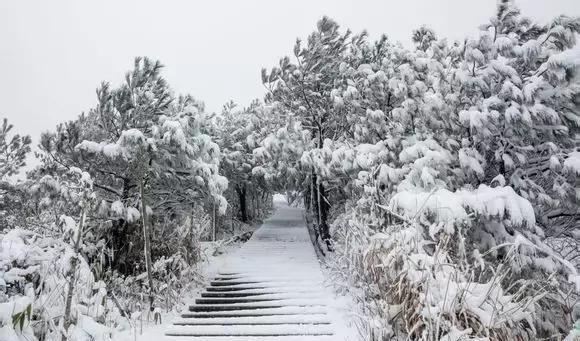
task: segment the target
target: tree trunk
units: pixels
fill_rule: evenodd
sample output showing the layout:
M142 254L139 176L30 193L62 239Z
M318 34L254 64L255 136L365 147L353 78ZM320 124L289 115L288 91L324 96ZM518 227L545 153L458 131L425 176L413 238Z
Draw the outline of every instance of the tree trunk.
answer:
M247 193L246 186L240 187L238 184L236 187L236 191L238 195L239 199L240 207L240 213L242 222L246 223L248 222L247 203L246 204Z
M216 223L216 214L215 201L216 200L212 201L212 241L216 241L217 232L216 229L217 224Z
M312 187L310 183L310 186L305 189L305 193L303 193L303 201L305 209L307 213L311 211L311 187Z
M85 209L83 208L81 213L78 231L74 245L74 257L71 258L70 263L70 268L68 276L69 278L66 300L65 305L65 309L63 322L64 326L64 332L62 335L62 339L63 341L67 339L66 334L71 324L71 318L70 314L71 312L72 302L74 290L74 286L76 279L76 269L78 262L79 252L82 235L84 226L85 214Z
M257 216L259 219L260 215L260 195L258 189L256 192L256 206Z
M256 192L252 191L252 203L253 201L252 209L254 212L254 219L258 217L258 197L256 196Z
M253 219L255 216L255 207L253 198L253 194L251 190L250 192L249 199L249 208L250 216L249 214L250 219Z
M317 178L316 174L312 171L311 178L310 188L311 200L311 212L314 217L315 215L317 226L316 233L318 238L319 232L318 228L320 225L320 218L318 206L317 192Z
M320 219L318 207L318 201L316 195L316 187L317 179L316 175L313 170L311 174L310 189L310 200L311 216L316 218L316 226L313 230L316 243L319 245L318 240L320 237L319 229L320 223Z
M317 192L318 198L318 207L320 219L320 231L321 237L327 244L329 247L330 236L328 223L327 219L328 213L329 208L326 199L324 198L325 190L321 180L318 177L318 188Z
M235 230L234 217L234 213L233 209L230 209L230 216L231 228L232 234L235 234Z
M324 186L320 178L313 174L313 180L311 184L312 196L312 208L316 215L317 221L317 227L318 227L315 231L317 239L319 237L326 245L327 251L333 251L331 243L328 221L328 214L329 206L324 196L325 192ZM314 193L314 186L316 189L316 193ZM314 183L316 183L316 187L315 187Z
M332 251L330 243L330 237L329 228L327 220L328 212L328 205L326 200L324 196L325 192L321 177L316 176L317 192L317 199L318 217L320 236L322 240L326 243L328 251ZM319 123L318 136L318 147L320 150L323 146L323 133L321 125Z
M154 289L152 275L152 269L150 237L150 231L147 217L147 213L145 197L144 184L142 179L140 186L141 206L142 226L143 224L144 246L145 263L149 285L149 311L153 311L154 293Z

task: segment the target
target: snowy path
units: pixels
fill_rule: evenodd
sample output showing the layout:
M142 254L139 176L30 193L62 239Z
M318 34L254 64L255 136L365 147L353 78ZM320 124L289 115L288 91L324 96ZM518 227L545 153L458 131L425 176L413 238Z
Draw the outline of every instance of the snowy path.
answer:
M354 339L347 336L349 331L340 317L342 313L329 289L325 288L322 273L302 218L302 209L290 207L284 202L276 201L277 212L260 227L246 244L226 260L212 282L190 308L166 330L166 340L205 340L220 341L263 340L340 341Z

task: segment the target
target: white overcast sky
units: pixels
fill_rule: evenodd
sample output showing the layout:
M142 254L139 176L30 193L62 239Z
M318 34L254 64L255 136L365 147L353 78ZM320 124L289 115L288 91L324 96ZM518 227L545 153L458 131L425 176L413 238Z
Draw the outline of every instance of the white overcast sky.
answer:
M280 57L290 54L296 37L305 38L315 27L316 21L324 15L332 17L343 27L357 32L366 29L374 38L385 32L391 39L409 44L411 31L423 24L433 28L440 37L456 39L475 34L478 26L494 15L497 0L384 0L380 1L298 0L286 1L266 0L196 1L192 0L138 1L111 0L89 1L52 1L0 0L0 117L7 117L18 132L32 135L35 145L42 131L53 129L58 122L72 119L95 104L95 89L103 79L118 84L136 56L147 56L159 59L166 65L165 76L176 93L188 93L205 102L208 111L218 111L229 98L244 106L264 93L260 78L260 68L274 66ZM515 0L525 13L543 23L560 13L580 17L580 0Z

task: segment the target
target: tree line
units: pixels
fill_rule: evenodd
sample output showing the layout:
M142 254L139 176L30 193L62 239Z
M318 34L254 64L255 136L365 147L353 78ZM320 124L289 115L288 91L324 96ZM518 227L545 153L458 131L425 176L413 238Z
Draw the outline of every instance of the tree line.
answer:
M203 104L189 95L175 96L162 75L160 62L140 57L117 89L104 82L97 90L97 103L91 110L41 136L37 157L42 161L19 183L2 182L2 263L3 304L10 304L18 322L0 320L15 335L72 338L81 319L95 322L101 329L131 322L130 312L175 307L187 285L200 279L193 265L200 261L199 242L207 233L210 220L224 236L230 222L252 223L268 214L273 192L286 192L296 205L304 205L315 245L321 250L336 287L353 295L361 318L355 322L362 336L372 340L408 339L427 340L502 340L574 337L573 325L579 320L579 211L580 55L575 43L580 32L580 19L560 16L543 25L523 16L515 5L502 1L495 17L480 27L479 35L454 42L438 38L434 31L424 26L412 32L413 47L406 47L383 36L373 41L365 31L355 34L325 16L305 41L296 40L292 57L283 57L275 67L262 70L265 97L242 108L230 101L220 113L206 113ZM0 169L3 180L18 171L30 149L30 138L10 134L11 126L5 121L0 138Z

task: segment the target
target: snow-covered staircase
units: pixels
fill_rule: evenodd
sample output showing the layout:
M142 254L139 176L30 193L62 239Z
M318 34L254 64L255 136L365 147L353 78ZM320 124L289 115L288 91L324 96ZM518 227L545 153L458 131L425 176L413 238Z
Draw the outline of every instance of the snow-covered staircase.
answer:
M247 243L229 258L224 266L201 295L189 309L181 315L165 333L169 340L202 340L223 341L259 340L342 341L336 334L338 322L329 308L332 298L324 287L322 273L301 215L301 210L278 202L277 212L258 229Z

